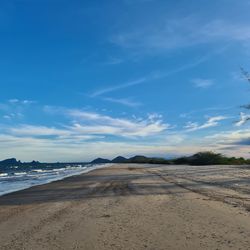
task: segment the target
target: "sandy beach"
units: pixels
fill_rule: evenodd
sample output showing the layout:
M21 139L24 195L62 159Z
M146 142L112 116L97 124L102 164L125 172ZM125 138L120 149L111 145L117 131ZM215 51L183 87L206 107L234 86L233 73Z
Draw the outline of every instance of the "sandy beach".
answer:
M231 166L185 166L117 164L110 167L96 170L86 174L70 177L66 179L48 184L34 187L0 197L0 249L38 249L85 249L89 250L114 249L126 249L133 250L148 249L236 249L250 249L250 168Z

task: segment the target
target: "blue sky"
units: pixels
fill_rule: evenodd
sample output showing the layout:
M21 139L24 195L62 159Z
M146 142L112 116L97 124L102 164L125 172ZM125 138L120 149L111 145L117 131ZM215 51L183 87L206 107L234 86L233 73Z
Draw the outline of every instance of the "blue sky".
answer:
M210 1L132 0L83 1L55 0L2 0L0 7L0 159L14 156L24 161L36 159L42 161L87 161L98 156L111 158L117 155L131 156L137 154L170 157L178 155L185 155L204 150L213 150L229 155L249 157L250 129L248 121L250 113L240 106L250 103L250 85L241 73L240 67L250 71L250 1L218 0Z

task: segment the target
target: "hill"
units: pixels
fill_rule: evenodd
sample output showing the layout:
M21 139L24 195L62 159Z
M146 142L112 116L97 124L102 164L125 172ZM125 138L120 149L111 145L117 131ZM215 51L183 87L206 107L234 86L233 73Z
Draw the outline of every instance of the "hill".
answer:
M241 157L238 158L234 157L227 157L221 154L208 151L206 152L199 152L191 156L181 157L169 160L168 159L153 157L148 157L141 155L137 155L131 158L127 158L120 156L117 157L112 160L107 159L103 158L97 158L89 163L94 164L117 163L134 163L141 164L139 163L154 164L174 164L179 165L177 164L198 165L250 165L250 159L245 159ZM41 163L37 161L27 162L23 162L19 161L14 158L10 158L2 161L0 161L0 168L3 169L15 166L26 168L24 167L36 167L49 166L47 165L54 166L64 166L68 164L80 164L78 163L59 163L61 162L53 163Z
M249 164L250 166L250 160L248 159L232 157L227 157L221 154L208 151L204 152L199 152L191 156L181 157L170 160L162 158L150 157L143 156L141 155L137 155L133 157L127 159L127 158L120 156L117 157L110 161L106 159L99 158L93 161L92 163L111 163L109 162L116 163L134 163L141 164L139 163L154 164L174 164L179 165L177 164L198 165L245 165Z
M6 159L2 161L0 161L0 166L8 167L11 166L18 166L22 164L21 162L16 160L15 158L9 158L11 159Z
M124 157L120 156L119 156L115 158L110 162L115 163L128 163L128 159Z
M92 164L100 164L107 163L111 163L111 161L107 159L101 158L97 158L90 162Z
M208 151L206 152L199 152L191 156L187 157L182 157L172 160L173 164L179 164L198 165L241 165L250 164L250 160L249 159L245 159L242 157L238 158L234 157L227 157L221 154Z

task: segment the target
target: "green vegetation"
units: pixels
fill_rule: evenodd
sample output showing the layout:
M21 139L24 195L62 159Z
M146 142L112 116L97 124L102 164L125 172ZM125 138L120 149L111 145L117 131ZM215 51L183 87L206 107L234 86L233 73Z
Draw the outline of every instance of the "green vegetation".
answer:
M206 152L201 152L197 153L192 156L188 157L183 157L175 159L173 161L174 164L179 164L198 165L241 165L250 164L250 160L248 158L247 160L241 157L240 158L232 157L227 157L221 154L208 151Z

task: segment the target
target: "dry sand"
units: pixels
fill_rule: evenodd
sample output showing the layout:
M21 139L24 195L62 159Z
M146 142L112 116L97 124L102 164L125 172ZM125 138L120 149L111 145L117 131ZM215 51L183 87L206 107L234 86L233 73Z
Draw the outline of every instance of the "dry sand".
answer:
M250 249L250 168L227 166L208 166L196 167L184 166L130 165L120 164L107 168L96 170L87 174L68 178L64 180L31 188L0 197L0 249L37 249L63 249L68 250L73 249L106 250L119 249L137 250L144 249L181 249Z

